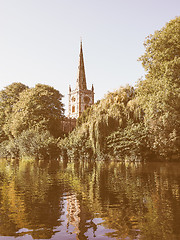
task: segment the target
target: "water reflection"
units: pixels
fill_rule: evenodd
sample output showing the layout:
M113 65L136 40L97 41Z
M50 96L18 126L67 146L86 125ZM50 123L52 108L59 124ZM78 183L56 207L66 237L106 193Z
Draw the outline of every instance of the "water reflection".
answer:
M57 161L45 162L8 162L2 159L0 162L0 233L1 239L31 239L108 239L144 239L148 240L157 239L180 239L180 230L179 226L180 218L180 164L166 163L129 163L113 162L109 163L97 162L70 163L64 164Z

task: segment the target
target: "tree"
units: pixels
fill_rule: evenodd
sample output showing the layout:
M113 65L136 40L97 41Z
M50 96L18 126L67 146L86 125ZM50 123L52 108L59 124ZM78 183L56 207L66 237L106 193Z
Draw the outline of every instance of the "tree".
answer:
M38 129L29 129L27 130L22 132L15 141L18 143L19 152L21 156L33 156L37 159L43 158L44 159L53 159L58 157L60 153L60 149L57 147L57 143L58 139L56 139L46 130L42 132L43 131L38 131Z
M139 127L139 125L142 121L143 117L143 113L135 97L135 91L133 87L127 85L126 87L122 87L114 92L108 93L106 97L90 108L83 112L77 122L77 126L72 133L70 133L68 137L60 141L60 144L64 146L64 151L68 156L70 158L75 158L79 159L82 157L87 157L91 156L103 159L103 158L107 158L107 154L113 153L113 155L123 155L127 154L127 151L122 150L121 146L124 144L124 136L128 134L127 140L125 144L127 149L131 149L133 144L133 149L138 149L142 148L145 144L146 130L142 123ZM144 131L143 134L136 135L139 129ZM118 138L118 143L114 141L114 135L115 137L117 132ZM139 136L141 139L135 142L134 139ZM110 151L115 147L117 147L118 151ZM138 151L133 150L133 154Z
M152 146L160 155L168 157L173 155L177 159L180 155L179 148L180 150L180 41L179 43L180 35L180 17L177 17L165 25L160 31L156 31L153 35L148 36L144 44L145 48L145 54L139 58L146 72L145 79L140 81L137 86L137 94L141 105L145 113L145 123L150 127Z
M3 129L4 125L8 120L11 114L13 106L19 99L19 97L20 93L24 91L26 89L28 89L29 88L25 85L21 83L12 83L12 84L6 87L5 88L4 90L0 91L0 143L7 139L7 135L5 133Z
M61 93L50 86L41 84L37 84L34 88L28 89L24 91L20 94L19 100L13 107L11 116L5 127L4 127L6 131L10 131L10 133L15 139L24 131L32 129L37 129L41 131L41 132L45 131L49 131L52 136L56 138L61 136L62 134L61 121L63 116L64 110L63 105L61 101L62 97L63 97Z

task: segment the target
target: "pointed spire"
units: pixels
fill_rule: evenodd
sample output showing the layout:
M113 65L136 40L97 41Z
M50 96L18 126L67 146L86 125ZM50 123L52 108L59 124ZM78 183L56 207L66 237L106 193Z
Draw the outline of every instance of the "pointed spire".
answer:
M87 90L86 80L85 71L84 63L83 54L82 44L82 40L81 39L80 48L79 63L78 71L78 75L77 82L76 86L78 89Z

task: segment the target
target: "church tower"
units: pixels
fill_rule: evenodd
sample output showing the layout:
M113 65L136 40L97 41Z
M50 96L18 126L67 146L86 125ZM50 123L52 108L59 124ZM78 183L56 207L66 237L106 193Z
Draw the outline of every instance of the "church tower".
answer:
M82 42L81 40L80 49L79 60L78 75L76 83L76 87L75 90L71 90L71 88L69 85L69 113L68 117L73 118L78 118L86 108L93 104L94 104L94 89L93 84L91 90L88 90L87 87L85 71L83 55Z

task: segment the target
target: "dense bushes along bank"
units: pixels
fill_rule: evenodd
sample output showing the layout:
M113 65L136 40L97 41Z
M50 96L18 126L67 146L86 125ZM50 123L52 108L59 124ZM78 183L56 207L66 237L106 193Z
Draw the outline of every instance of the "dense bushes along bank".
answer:
M64 115L63 103L61 102L62 96L58 91L51 87L46 85L38 84L33 88L29 88L21 83L13 83L0 92L0 145L1 155L22 156L34 156L38 158L54 158L60 156L72 159L97 158L103 159L108 158L123 158L126 156L132 159L145 159L180 160L180 41L180 17L177 17L168 23L160 30L149 36L144 43L145 49L144 55L140 57L146 72L145 79L140 79L135 88L130 86L122 87L118 90L108 94L101 100L85 111L77 121L77 125L73 132L64 138L61 126L61 121Z

